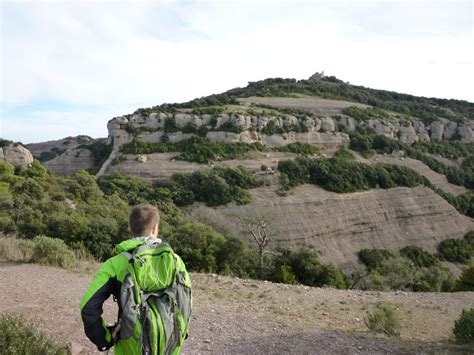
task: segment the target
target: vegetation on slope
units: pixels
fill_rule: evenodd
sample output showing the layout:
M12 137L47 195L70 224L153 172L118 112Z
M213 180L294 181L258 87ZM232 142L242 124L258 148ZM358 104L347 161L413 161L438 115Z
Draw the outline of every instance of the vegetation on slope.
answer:
M190 219L173 203L186 204L199 200L214 206L229 202L246 203L250 198L246 190L258 185L254 177L242 168L232 169L218 169L190 174L176 174L170 181L154 185L119 174L104 176L98 179L83 170L79 171L72 177L60 177L50 174L36 160L32 166L16 170L6 162L0 160L0 233L14 235L28 240L33 239L31 243L26 241L17 244L20 250L20 259L62 266L68 266L75 258L69 249L86 250L102 260L114 254L113 245L130 237L127 222L130 206L146 201L157 206L161 213L160 235L182 256L191 271L215 272L248 277L274 278L274 274L279 272L277 260L279 256L265 258L265 269L263 273L259 272L257 251L233 236L221 234L211 227ZM313 268L304 275L295 274L299 282L308 282L312 284L341 286L341 274L335 267L321 263L315 253L308 256L308 264ZM10 258L9 242L0 244L1 258ZM56 239L38 236L45 235ZM293 252L287 251L286 257ZM331 275L338 278L335 282Z
M410 146L401 142L382 135L376 135L374 131L368 128L359 128L354 132L349 132L351 140L350 148L363 154L369 156L376 152L383 154L390 154L394 151L404 151L408 157L422 161L431 169L446 176L449 182L473 190L474 188L474 157L471 153L474 149L474 144L468 144L464 145L458 144L452 144L447 142L441 143L421 143ZM423 153L425 151L432 151L430 152L441 151L458 156L466 156L460 168L453 166L447 166L439 161Z
M334 77L325 77L318 80L302 80L275 78L251 82L244 88L235 88L221 94L213 95L178 104L165 104L146 109L138 109L135 113L167 112L182 108L191 108L198 109L209 106L219 106L238 103L235 99L252 96L275 96L286 97L298 94L321 97L329 99L346 100L369 105L379 108L413 116L420 117L426 124L443 117L460 123L468 119L474 119L474 104L463 100L452 100L420 97L382 90L377 90L348 84Z
M113 148L113 144L107 144L107 139L97 139L90 143L85 143L78 146L78 149L86 149L90 150L92 154L94 159L93 166L90 170L90 173L93 174L97 173L100 169L100 168L107 159L111 153Z
M367 190L373 188L380 188L385 189L399 186L412 187L424 185L430 188L445 199L461 213L474 218L474 192L468 192L456 197L433 186L428 179L407 167L390 164L380 164L369 165L356 161L351 152L342 147L333 157L326 159L303 157L299 157L294 160L279 161L278 168L282 175L282 190L286 191L296 186L306 183L314 184L322 187L327 190L339 193L347 193ZM473 174L470 169L467 174ZM469 175L469 179L474 176Z
M261 151L265 148L259 143L252 144L240 143L214 142L208 139L197 136L192 136L191 138L175 143L166 142L166 140L161 142L144 142L134 138L130 143L125 144L122 148L122 152L126 154L146 154L172 152L179 152L176 159L200 163L208 163L212 161L217 161L235 159L251 151Z
M451 291L474 291L474 254L473 241L474 231L470 231L461 239L448 239L438 243L438 254L431 254L420 247L412 245L404 247L397 252L381 249L361 249L358 254L359 259L366 267L366 271L360 270L349 276L349 283L353 288L386 290L393 289L428 292ZM461 277L456 281L449 270L440 265L443 260L471 264L464 268Z
M277 147L273 149L276 151L283 152L289 152L304 156L307 156L320 155L320 149L310 144L306 143L296 142L294 142L287 145L281 147Z
M286 188L290 188L305 183L311 183L322 187L330 191L341 193L346 193L366 190L377 187L384 188L390 188L398 186L414 187L424 183L424 178L413 170L402 166L385 164L379 164L372 166L363 163L357 162L352 154L344 149L342 149L332 157L327 159L316 159L304 157L299 157L294 160L279 161L278 169L283 175L283 181Z

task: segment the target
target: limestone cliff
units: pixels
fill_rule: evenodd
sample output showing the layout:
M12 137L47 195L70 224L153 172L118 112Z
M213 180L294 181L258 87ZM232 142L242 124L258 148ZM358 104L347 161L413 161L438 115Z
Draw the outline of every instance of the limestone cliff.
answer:
M265 216L273 231L273 248L279 244L296 247L307 246L319 252L323 260L333 262L349 270L354 268L358 262L357 252L364 248L375 248L398 250L407 245L418 245L434 253L439 242L449 238L461 238L468 231L474 229L474 222L470 218L460 214L449 203L426 187L408 188L401 187L385 190L375 190L346 194L338 194L326 191L311 185L304 185L295 189L294 193L285 197L278 196L273 187L263 187L252 190L253 202L247 206L226 206L212 209L204 206L195 206L191 209L191 214L204 220L211 220L225 228L229 229L241 237L252 243L252 238L239 220L240 215L244 217L258 215Z
M41 161L41 162L47 169L56 174L66 176L74 174L78 169L91 169L94 163L94 157L91 151L84 147L96 141L88 136L78 136L76 137L68 137L63 139L37 143L28 144L27 146L35 158Z
M33 157L29 150L19 144L9 144L0 148L0 159L4 160L16 167L23 167L29 165L33 162Z

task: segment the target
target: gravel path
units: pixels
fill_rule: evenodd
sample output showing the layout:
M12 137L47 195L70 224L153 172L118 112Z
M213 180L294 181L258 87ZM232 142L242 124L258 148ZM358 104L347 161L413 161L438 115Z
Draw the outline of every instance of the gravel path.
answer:
M392 292L387 293L338 290L283 285L211 275L192 274L194 285L194 310L190 336L183 350L183 354L252 354L256 353L269 354L296 353L300 354L377 353L469 353L468 349L454 346L450 342L450 330L462 307L474 307L474 293L440 294ZM0 312L22 313L29 319L38 323L38 327L62 342L73 342L81 354L94 354L98 353L84 335L78 307L80 299L92 277L60 269L28 264L0 262L0 281L3 287L0 305ZM365 308L386 299L397 305L403 315L402 319L408 330L402 332L402 340L392 340L374 336L367 332L361 320ZM109 300L105 307L105 319L112 323L115 318L115 305Z

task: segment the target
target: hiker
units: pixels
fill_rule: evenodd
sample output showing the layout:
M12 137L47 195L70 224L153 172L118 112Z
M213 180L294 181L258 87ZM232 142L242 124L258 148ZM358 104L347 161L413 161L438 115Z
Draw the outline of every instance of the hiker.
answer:
M82 299L80 305L85 334L97 347L100 352L114 347L115 354L144 354L157 355L178 354L187 335L192 306L191 281L181 258L173 252L171 248L158 237L160 218L157 208L149 204L140 204L132 208L129 219L129 225L134 238L123 242L117 245L117 255L108 259L100 268ZM107 326L101 316L103 312L103 304L111 294L118 303L118 322L112 326Z

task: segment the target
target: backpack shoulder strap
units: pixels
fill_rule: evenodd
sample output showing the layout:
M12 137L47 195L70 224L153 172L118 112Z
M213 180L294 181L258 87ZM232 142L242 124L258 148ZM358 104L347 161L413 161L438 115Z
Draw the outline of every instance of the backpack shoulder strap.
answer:
M125 255L130 263L133 258L132 252L131 254L129 251L125 251L120 254Z

